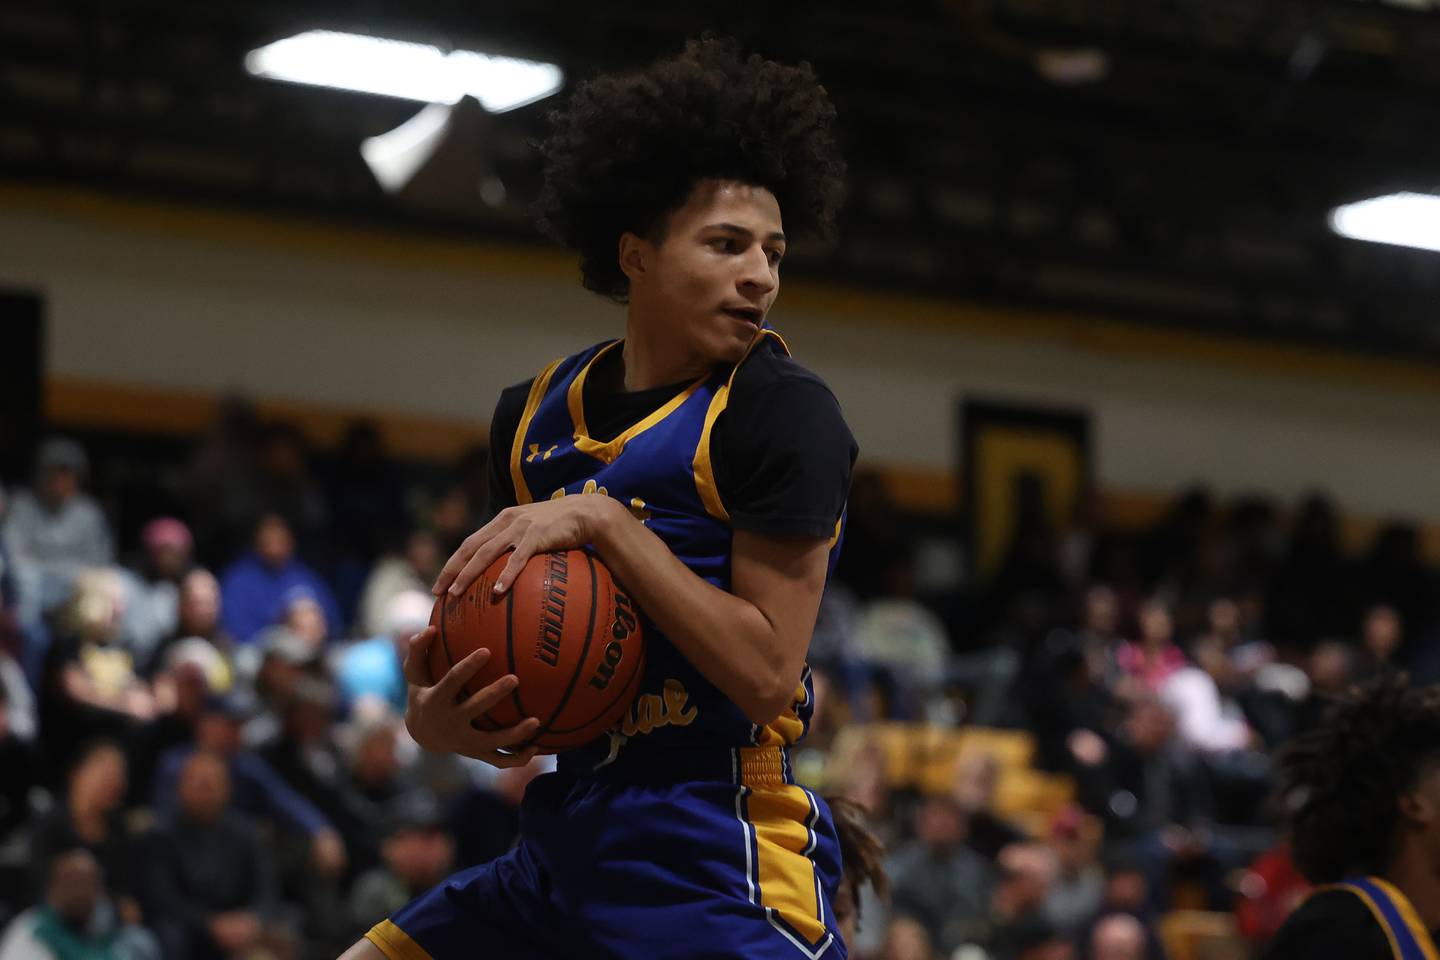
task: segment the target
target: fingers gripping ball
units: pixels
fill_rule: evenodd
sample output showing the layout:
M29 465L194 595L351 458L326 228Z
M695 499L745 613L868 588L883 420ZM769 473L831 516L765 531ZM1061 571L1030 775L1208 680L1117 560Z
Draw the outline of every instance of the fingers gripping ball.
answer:
M435 680L477 648L489 648L492 656L461 692L461 700L509 673L519 678L518 688L473 722L482 730L503 730L533 716L542 722L533 740L517 747L533 746L552 752L580 746L601 735L617 723L633 703L644 668L644 642L637 612L629 595L615 583L606 566L586 551L574 549L533 556L505 595L496 598L491 589L510 557L499 557L461 597L443 595L436 603L431 620L438 634L430 649L429 668Z

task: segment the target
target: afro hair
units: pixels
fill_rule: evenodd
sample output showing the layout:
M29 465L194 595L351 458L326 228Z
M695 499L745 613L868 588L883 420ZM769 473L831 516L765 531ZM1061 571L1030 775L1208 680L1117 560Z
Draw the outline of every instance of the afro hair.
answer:
M540 226L550 237L579 254L584 287L622 303L628 300L628 281L618 265L619 237L627 231L662 240L665 216L682 206L698 181L717 177L766 188L777 198L787 229L829 238L844 194L845 165L832 134L835 109L809 64L787 65L752 55L743 59L732 42L707 37L688 42L681 53L638 71L602 75L579 85L565 107L550 113L551 135L538 146L543 158L544 184L537 204Z
M1333 883L1351 875L1384 873L1397 850L1398 798L1415 786L1426 764L1440 755L1440 688L1411 688L1405 675L1389 673L1334 704L1321 725L1296 739L1279 756L1279 799L1289 822L1294 862L1313 883Z

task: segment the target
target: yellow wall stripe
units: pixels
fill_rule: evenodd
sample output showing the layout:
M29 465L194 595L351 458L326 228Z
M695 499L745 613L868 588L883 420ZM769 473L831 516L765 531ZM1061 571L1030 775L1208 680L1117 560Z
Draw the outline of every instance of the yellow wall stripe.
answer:
M387 919L376 924L364 937L373 944L390 960L432 960L431 956L407 934L392 922Z
M518 504L527 504L533 500L523 475L521 464L525 438L531 421L548 387L551 377L563 358L551 362L534 380L513 441L510 456L510 470Z

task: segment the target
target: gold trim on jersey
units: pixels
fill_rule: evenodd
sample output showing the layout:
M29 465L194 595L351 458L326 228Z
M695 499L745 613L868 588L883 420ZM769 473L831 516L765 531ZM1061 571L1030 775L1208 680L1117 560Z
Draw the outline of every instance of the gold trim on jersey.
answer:
M783 750L777 747L750 747L735 750L736 812L744 831L747 888L750 901L763 909L768 921L808 957L819 958L834 941L825 923L825 908L818 871L812 857L818 840L814 830L819 818L819 807L811 792L799 786L785 783Z
M378 923L365 934L365 938L384 954L390 960L432 960L430 954L400 928L387 918Z
M525 411L520 414L520 423L515 428L515 438L510 444L510 481L515 484L515 503L530 503L535 499L530 495L530 486L525 481L525 475L520 469L520 460L525 454L525 435L530 429L530 421L535 418L535 411L540 409L540 401L545 399L545 391L550 385L550 377L554 375L556 369L565 358L553 361L535 378L535 382L530 385L530 395L525 398Z
M751 342L741 360L736 363L725 383L718 388L708 407L701 436L693 459L693 473L697 492L708 513L713 517L728 524L730 517L721 499L714 477L710 451L711 435L714 424L727 405L730 391L736 374L743 363L760 343L768 337L774 337L789 356L790 350L782 336L774 330L766 328L761 330Z
M584 415L583 395L584 383L591 368L604 354L622 344L624 340L617 340L596 352L571 382L567 395L568 408L574 427L574 440L576 449L607 464L613 463L630 440L664 420L694 394L709 377L702 377L643 419L634 424L612 440L603 443L590 438Z
M1382 878L1373 875L1364 878L1380 888L1390 899L1409 931L1425 960L1440 960L1433 938L1418 916L1413 906L1401 890ZM1380 906L1363 887L1353 883L1341 882L1318 887L1311 892L1311 896L1331 890L1344 890L1358 897L1370 912L1381 929L1390 945L1395 960L1406 960L1405 955L1385 914Z

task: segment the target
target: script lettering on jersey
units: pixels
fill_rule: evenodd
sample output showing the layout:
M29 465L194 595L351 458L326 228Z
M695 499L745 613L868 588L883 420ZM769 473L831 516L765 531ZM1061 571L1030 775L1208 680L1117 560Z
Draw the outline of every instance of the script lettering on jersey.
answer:
M639 696L621 725L621 734L626 738L649 733L656 729L667 726L687 726L693 723L699 711L689 704L687 690L678 680L668 679L664 682L662 694L643 694Z
M549 554L546 559L545 578L543 584L542 615L535 650L536 658L552 667L557 666L563 629L568 579L568 559L564 552Z

